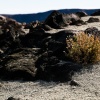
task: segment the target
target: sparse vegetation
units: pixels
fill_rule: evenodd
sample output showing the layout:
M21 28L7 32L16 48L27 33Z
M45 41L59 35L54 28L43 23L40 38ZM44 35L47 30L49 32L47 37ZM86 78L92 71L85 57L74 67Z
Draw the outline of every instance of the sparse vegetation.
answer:
M66 39L67 47L67 57L76 62L82 64L94 63L100 61L100 39L98 37L91 35L90 36L84 33L79 33L81 34L75 35L73 39L72 38L70 39Z

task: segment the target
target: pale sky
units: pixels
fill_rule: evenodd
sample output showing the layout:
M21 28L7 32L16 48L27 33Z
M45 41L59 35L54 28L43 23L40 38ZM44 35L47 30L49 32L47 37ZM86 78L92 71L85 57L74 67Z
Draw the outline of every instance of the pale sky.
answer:
M100 0L0 0L0 14L20 14L35 13L42 12L50 10L65 9L73 8L88 9L99 9L100 7Z

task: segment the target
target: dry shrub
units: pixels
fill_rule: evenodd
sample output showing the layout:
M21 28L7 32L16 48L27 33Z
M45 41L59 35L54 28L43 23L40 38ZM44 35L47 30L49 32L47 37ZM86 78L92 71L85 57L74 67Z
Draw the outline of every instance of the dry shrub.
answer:
M72 40L72 37L71 39L67 39L66 37L67 49L67 57L76 62L82 64L95 63L99 61L100 61L100 39L98 37L91 35L90 36L84 33L80 33L80 34L74 36Z

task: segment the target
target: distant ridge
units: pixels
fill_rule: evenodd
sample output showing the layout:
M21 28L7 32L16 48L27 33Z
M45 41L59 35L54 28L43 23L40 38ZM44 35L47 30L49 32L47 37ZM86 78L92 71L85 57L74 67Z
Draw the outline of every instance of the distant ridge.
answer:
M19 22L24 22L29 23L33 21L39 20L40 21L44 21L47 17L53 10L51 10L49 11L40 13L26 14L20 14L10 15L6 14L8 15L4 15L14 19ZM67 13L74 13L80 11L84 11L89 15L96 11L96 10L100 10L98 9L62 9L57 11L60 11L58 12Z

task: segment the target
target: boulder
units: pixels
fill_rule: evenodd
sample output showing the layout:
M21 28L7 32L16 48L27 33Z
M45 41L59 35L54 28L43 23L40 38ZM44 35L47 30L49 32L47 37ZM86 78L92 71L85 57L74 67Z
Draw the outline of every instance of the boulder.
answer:
M87 34L96 36L100 36L100 31L95 27L89 27L91 28L87 28L84 32Z
M60 13L56 11L55 11L51 13L47 18L44 23L48 25L53 28L57 29L62 28L69 25L69 24L73 23L81 18L77 17L79 16L75 14L66 14Z
M7 18L7 22L6 20L5 24L2 24L0 30L0 78L9 79L17 79L32 80L41 79L49 81L67 81L72 80L72 75L82 67L81 67L74 63L70 62L69 61L65 54L67 44L66 42L66 38L73 38L74 34L75 36L75 31L71 30L59 30L51 32L47 30L50 30L54 28L62 28L68 25L75 25L84 24L84 23L77 14L63 14L56 11L55 11L51 13L45 21L46 22L38 22L38 21L27 24L21 24L16 21L12 19Z
M69 25L78 25L76 26L86 25L87 23L80 19L80 20L75 21Z
M22 24L13 19L9 18L7 18L7 20L5 24L3 26L4 30L6 28L11 29L9 28L14 27L14 29L22 28L21 27Z
M18 98L10 97L6 100L23 100L19 98Z
M40 79L50 81L61 81L59 82L71 81L73 75L75 71L79 71L82 67L74 63L70 62L68 62L60 60L55 56L50 57L49 55L44 55L43 55L37 60L36 65L39 70L37 70L37 77ZM47 58L46 56L47 56L49 57Z
M89 15L85 12L83 11L82 11L78 12L75 13L80 17L84 17Z
M0 47L4 52L5 53L8 49L8 51L15 48L20 47L21 47L20 42L21 42L19 38L18 36L17 38L17 35L12 34L10 31L2 30L2 34L0 34ZM16 30L12 30L12 32L14 31Z
M89 23L96 22L100 22L99 18L96 18L90 17L87 22Z
M73 13L72 14L68 14L64 16L65 18L64 17L65 21L69 21L66 23L73 24L79 20L80 20L80 17L77 15Z
M44 33L46 32L42 29L37 29L33 31L31 31L31 32L27 34L23 37L20 38L21 42L21 44L25 47L33 47L31 48L36 47L40 47L42 40L46 37L48 37L45 35L48 35Z
M99 10L95 11L95 12L90 15L92 16L99 16L100 14L100 10Z
M35 67L35 63L38 57L36 56L35 56L39 49L33 49L35 48L31 49L33 48L29 49L28 48L26 49L20 49L13 51L13 53L7 56L2 60L4 61L1 61L0 74L2 76L7 79L19 79L24 78L26 80L34 80L35 78L35 76L37 72L37 68Z
M44 23L48 25L53 28L60 28L60 27L57 22L56 20L56 16L60 15L61 14L57 11L53 11L46 19Z
M44 24L40 27L42 28L46 31L49 31L53 29L54 28L52 28L48 25Z
M0 25L4 24L6 22L7 18L4 16L0 15Z

